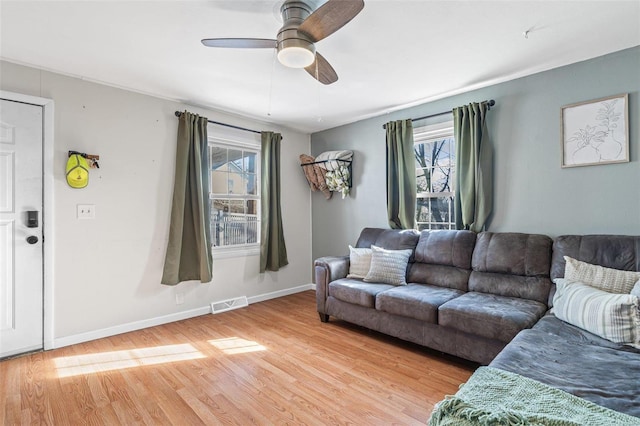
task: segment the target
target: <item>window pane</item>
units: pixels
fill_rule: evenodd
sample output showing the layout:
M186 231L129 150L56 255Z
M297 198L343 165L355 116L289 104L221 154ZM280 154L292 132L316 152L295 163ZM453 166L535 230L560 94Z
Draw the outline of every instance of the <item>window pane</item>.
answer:
M445 139L434 142L434 159L435 157L434 165L448 167L452 164L451 161L451 148L450 139Z
M455 147L454 140L453 138L449 138L447 139L448 145L448 154L450 161L451 166L455 166Z
M258 204L257 200L247 200L247 204L246 213L250 215L257 215L258 213Z
M236 200L214 199L212 202L212 241L214 246L224 246L242 244L246 244L246 228L247 228L244 204L244 200Z
M427 170L423 169L418 169L420 170L417 170L416 182L417 186L417 192L425 192L430 191L429 184L429 173L427 168Z
M228 174L228 194L244 194L243 189L244 185L242 173L234 171ZM231 169L236 169L232 165Z
M242 150L234 149L229 149L228 152L229 158L228 160L230 164L229 169L230 171L239 172L243 172L243 154Z
M257 154L253 152L244 152L244 171L248 173L256 173L256 166Z
M256 183L256 175L254 174L249 174L245 175L245 185L246 194L252 195L256 195L257 194Z
M210 191L215 194L227 194L228 184L228 174L225 172L213 171L215 172L211 172L211 186Z
M246 210L247 212L246 219L247 227L246 231L247 235L247 243L258 243L258 230L257 201L255 200L247 200L247 206Z
M446 223L450 222L450 217L449 208L450 198L439 197L431 199L431 214L434 222L442 223Z
M432 176L432 192L450 192L451 188L450 183L451 179L450 174L452 169L446 168L442 168L438 167L433 169Z
M227 149L222 147L210 146L210 166L211 170L220 170L227 162Z
M428 144L418 144L414 146L414 154L416 162L416 168L422 168L427 167L431 165L431 150Z
M430 222L430 208L429 206L430 202L430 198L417 198L416 221L419 222Z

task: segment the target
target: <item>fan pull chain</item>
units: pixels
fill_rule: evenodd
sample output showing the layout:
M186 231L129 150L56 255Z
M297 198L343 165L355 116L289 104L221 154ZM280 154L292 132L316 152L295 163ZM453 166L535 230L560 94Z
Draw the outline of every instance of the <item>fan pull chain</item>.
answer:
M315 63L315 67L316 87L317 111L320 112L321 110L321 86L319 78L319 69L318 60L316 60ZM318 123L322 122L322 116L318 114L317 119Z
M274 48L273 52L272 61L272 69L270 79L270 83L268 101L267 116L271 117L272 99L273 87L273 83L275 71L276 57L276 52L277 52Z

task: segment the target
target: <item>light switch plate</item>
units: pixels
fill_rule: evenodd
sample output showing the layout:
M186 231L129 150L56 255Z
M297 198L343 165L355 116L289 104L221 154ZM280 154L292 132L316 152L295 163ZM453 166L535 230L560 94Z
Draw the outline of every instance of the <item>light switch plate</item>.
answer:
M95 217L95 205L89 204L78 204L77 207L77 218L80 219L94 219Z

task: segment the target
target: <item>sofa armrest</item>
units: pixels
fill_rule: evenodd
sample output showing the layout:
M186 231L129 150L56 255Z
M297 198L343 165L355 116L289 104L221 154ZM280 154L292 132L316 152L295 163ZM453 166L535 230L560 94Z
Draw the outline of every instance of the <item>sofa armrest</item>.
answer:
M349 260L349 256L327 256L315 260L314 267L314 279L316 287L316 293L317 309L320 314L325 314L325 303L328 296L328 289L329 283L335 280L346 277L348 273L350 264Z

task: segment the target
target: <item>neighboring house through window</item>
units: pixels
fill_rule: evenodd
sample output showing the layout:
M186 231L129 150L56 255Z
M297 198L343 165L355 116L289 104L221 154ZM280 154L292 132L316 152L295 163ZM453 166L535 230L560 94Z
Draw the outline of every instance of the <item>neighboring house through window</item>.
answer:
M260 136L249 132L228 132L222 133L218 127L209 126L210 189L212 242L214 249L214 257L220 257L221 253L244 254L255 254L259 252L260 229Z
M418 230L455 229L454 197L455 193L455 143L453 129L453 121L414 128L414 150L416 165L417 200L416 207L416 226Z

